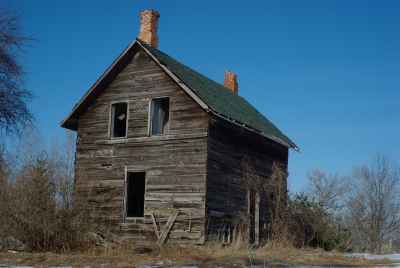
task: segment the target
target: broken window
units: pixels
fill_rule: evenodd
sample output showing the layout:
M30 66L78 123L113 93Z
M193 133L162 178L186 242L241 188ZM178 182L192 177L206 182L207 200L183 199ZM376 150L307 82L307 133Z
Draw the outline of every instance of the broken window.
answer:
M159 99L154 99L151 101L150 114L150 129L149 134L151 135L162 134L168 134L169 126L169 98L157 98Z
M127 107L128 107L127 103L113 103L111 107L111 116L110 121L111 119L110 128L110 138L122 137L126 137L127 115Z
M126 176L127 176L126 181L126 217L144 217L144 211L145 189L145 182L146 172L128 172Z

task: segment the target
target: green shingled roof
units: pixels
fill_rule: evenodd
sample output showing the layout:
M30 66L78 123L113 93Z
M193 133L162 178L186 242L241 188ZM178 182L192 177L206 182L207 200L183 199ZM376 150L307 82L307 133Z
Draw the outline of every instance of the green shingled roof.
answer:
M234 93L229 89L186 66L167 55L151 47L143 41L137 39L140 44L142 45L148 50L161 62L165 65L184 83L205 103L215 112L234 120L240 124L244 124L248 127L256 130L274 138L282 141L297 151L298 147L273 124L250 104L243 98Z

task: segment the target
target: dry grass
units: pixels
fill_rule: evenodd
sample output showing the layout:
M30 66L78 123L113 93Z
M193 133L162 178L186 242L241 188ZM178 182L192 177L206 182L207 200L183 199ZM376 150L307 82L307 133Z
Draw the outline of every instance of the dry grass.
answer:
M156 248L153 252L144 254L135 253L134 249L138 247L138 244L118 245L110 245L99 248L89 249L85 251L66 254L46 253L12 253L6 252L0 253L0 264L17 265L28 265L36 267L65 266L70 265L74 267L84 267L91 266L92 268L101 267L131 267L144 264L151 265L162 262L167 266L196 265L200 267L214 267L218 266L231 267L241 267L250 266L250 258L252 265L264 266L264 264L269 266L282 264L303 265L340 266L359 266L368 267L394 264L389 260L371 260L360 258L345 257L339 253L333 252L325 252L321 250L307 249L296 249L291 247L275 245L273 247L267 246L255 249L235 249L230 246L223 246L219 244L210 244L203 246L181 245L166 245L160 248Z

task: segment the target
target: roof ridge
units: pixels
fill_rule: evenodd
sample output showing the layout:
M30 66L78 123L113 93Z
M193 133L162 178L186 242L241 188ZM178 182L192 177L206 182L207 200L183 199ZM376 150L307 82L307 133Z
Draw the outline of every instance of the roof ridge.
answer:
M275 140L281 141L289 147L297 151L300 151L296 144L285 135L271 122L255 108L245 99L215 81L185 65L161 51L150 46L142 40L136 38L137 41L149 51L164 65L180 79L184 83L203 101L215 112L237 122L245 125L249 128L255 130L261 134Z

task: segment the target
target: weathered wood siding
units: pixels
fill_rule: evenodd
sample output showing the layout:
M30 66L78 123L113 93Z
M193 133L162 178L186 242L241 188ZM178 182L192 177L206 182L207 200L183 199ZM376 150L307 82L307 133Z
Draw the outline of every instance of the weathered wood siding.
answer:
M241 164L244 157L248 157L253 165L255 173L265 182L270 175L272 165L274 161L280 162L287 167L288 155L288 148L248 130L218 118L214 119L210 119L209 132L207 171L207 192L206 196L207 226L207 234L211 237L227 228L232 227L234 219L241 213L246 216L248 209L246 198L247 192L238 179L242 174ZM260 205L260 236L263 237L263 223L268 220L268 203L266 199L261 196Z
M160 231L165 225L169 216L178 208L179 212L169 235L168 242L198 243L204 240L205 203L208 115L141 49L78 120L78 136L76 158L76 188L78 192L85 193L94 206L92 213L95 217L109 220L113 230L118 232L123 237L139 241L156 239L151 213L155 216ZM124 219L125 171L134 172L146 172L145 218ZM148 137L149 106L151 98L170 97L170 122L168 135ZM127 139L109 139L110 108L112 103L128 101Z

